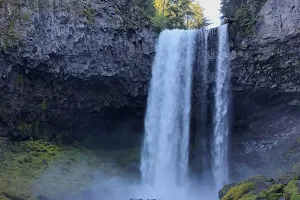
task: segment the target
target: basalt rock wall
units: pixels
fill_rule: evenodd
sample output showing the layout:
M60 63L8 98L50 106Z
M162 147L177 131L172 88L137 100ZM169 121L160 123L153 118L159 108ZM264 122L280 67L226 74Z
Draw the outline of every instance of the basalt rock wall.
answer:
M297 0L268 0L256 17L250 34L245 34L237 22L232 23L230 27L232 75L233 105L233 116L232 120L233 128L231 138L231 168L233 176L239 178L256 174L275 175L284 170L296 160L297 155L290 155L297 139L300 135L299 123L300 117L299 113L300 109L300 26L300 2Z
M117 128L121 132L141 132L143 116L146 102L148 83L151 73L151 67L154 54L154 45L156 34L149 25L149 21L138 7L131 1L107 1L103 0L89 1L68 1L44 0L29 1L5 0L0 2L1 49L0 56L0 136L11 136L16 139L22 139L31 137L64 142L89 140L93 141L95 135L111 135Z

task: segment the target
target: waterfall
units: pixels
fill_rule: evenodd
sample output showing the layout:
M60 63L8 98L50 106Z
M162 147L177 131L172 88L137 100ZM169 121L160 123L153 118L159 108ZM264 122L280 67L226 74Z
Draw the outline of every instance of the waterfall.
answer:
M194 54L194 48L196 31L172 30L167 30L161 33L156 50L156 55L152 71L152 77L150 85L145 123L145 138L142 153L141 166L142 178L145 183L150 184L156 188L161 188L161 186L183 184L187 174L188 168L189 146L189 122L190 120L192 69Z
M219 39L217 64L216 72L215 89L215 99L214 118L213 149L212 153L213 159L213 173L216 184L217 189L221 189L221 188L228 180L228 166L227 162L228 146L228 141L229 125L228 120L229 94L229 44L227 32L227 25L223 25L218 28Z
M227 161L229 128L228 115L228 109L230 97L229 88L229 44L226 24L217 29L209 30L169 30L163 31L160 35L156 49L156 55L153 65L145 121L145 133L140 168L144 185L149 185L158 195L168 190L168 194L176 192L190 183L189 173L189 158L196 160L197 165L191 173L202 174L199 179L206 185L200 185L201 188L207 188L208 182L213 182L213 191L216 195L215 189L220 189L228 180L228 165ZM165 196L161 199L189 199L184 195L180 197L173 194L172 198ZM214 198L203 197L203 199L216 199ZM192 194L188 192L183 194ZM190 131L190 123L192 128Z
M196 54L195 67L193 72L194 76L194 84L193 90L196 95L192 106L194 111L194 116L193 116L195 128L198 133L194 139L194 146L195 150L192 154L192 158L196 164L195 168L198 170L201 177L205 176L209 170L210 166L209 160L210 154L209 148L210 150L209 142L207 139L209 136L206 123L208 116L207 106L208 96L208 71L209 61L208 42L208 38L210 34L210 30L200 29L197 34L196 47Z

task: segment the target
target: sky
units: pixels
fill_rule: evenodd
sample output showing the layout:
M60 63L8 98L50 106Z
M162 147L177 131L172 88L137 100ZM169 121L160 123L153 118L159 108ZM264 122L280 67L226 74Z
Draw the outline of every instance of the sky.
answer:
M197 0L202 7L203 9L204 7L204 13L206 17L210 20L212 24L209 26L212 28L220 25L220 0Z

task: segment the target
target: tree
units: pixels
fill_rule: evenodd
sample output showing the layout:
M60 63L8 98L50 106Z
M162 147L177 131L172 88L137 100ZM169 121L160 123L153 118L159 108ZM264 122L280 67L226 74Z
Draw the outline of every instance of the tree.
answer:
M191 3L190 6L191 11L190 14L189 19L190 19L188 23L187 22L187 27L190 28L199 28L208 25L208 22L203 13L203 8L197 3Z
M168 13L167 17L169 18L169 26L172 28L187 28L187 25L189 17L190 16L193 14L190 6L191 4L191 0L175 0L171 1L171 0L168 2L167 9Z
M156 9L156 11L162 12L164 15L165 13L166 4L168 3L168 0L154 0L154 6Z
M204 16L203 10L199 4L190 0L153 0L154 7L156 11L154 15L150 19L153 25L159 30L166 28L178 28L182 29L195 28L199 28L207 24L207 21Z

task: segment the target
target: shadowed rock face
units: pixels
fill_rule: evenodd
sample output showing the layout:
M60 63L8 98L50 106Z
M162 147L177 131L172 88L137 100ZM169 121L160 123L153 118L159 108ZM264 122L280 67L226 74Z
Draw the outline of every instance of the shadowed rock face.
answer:
M0 13L3 17L0 21L1 30L10 30L1 32L0 73L0 135L22 138L29 136L48 139L63 138L67 141L69 136L73 135L70 140L81 140L87 136L104 132L108 129L118 127L118 121L142 121L146 100L148 82L150 77L154 48L155 34L148 26L148 22L138 8L130 1L93 1L89 2L69 1L39 1L21 2L14 0L1 3ZM134 125L133 131L138 127Z
M289 152L293 150L297 139L300 135L299 121L300 75L300 3L296 0L269 0L261 10L258 15L251 35L246 36L242 34L238 26L231 25L232 71L233 107L233 121L232 142L231 146L232 150L231 156L232 162L232 173L237 179L256 174L271 175L273 176L285 170L298 159L299 161L299 155L290 155Z

